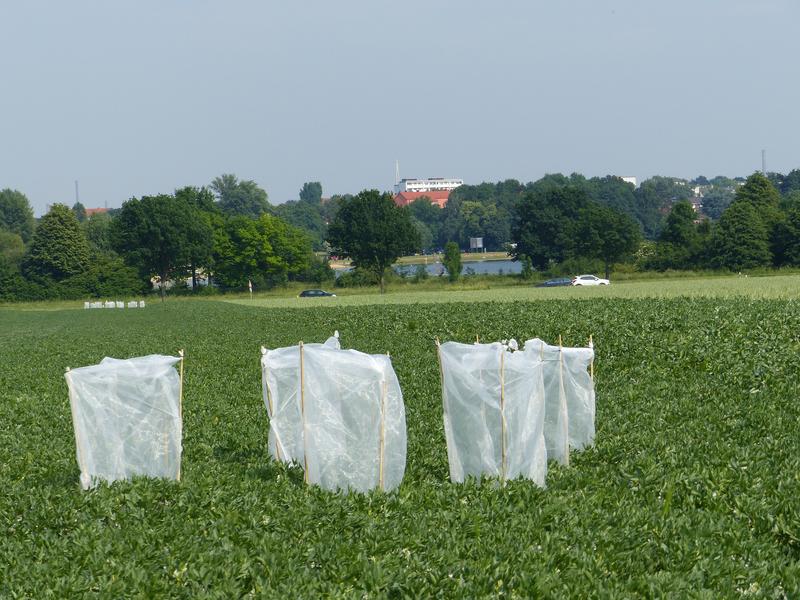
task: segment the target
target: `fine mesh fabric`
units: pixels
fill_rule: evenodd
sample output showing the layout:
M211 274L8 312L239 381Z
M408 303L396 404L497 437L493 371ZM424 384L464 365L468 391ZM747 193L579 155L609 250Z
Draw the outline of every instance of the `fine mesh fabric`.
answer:
M97 365L74 369L66 373L75 434L77 459L81 472L80 481L84 490L94 486L100 481L112 482L139 476L174 479L180 479L182 429L180 400L181 388L180 376L174 367L182 358L170 356L151 355L124 360L105 358Z
M369 355L353 350L341 350L337 338L331 338L324 344L306 344L262 352L262 383L264 399L270 419L269 447L271 455L280 461L297 463L305 469L307 482L329 490L351 490L363 492L373 489L391 490L400 485L404 474L406 455L406 433L405 412L400 387L389 357L385 355Z
M477 477L490 476L506 479L525 477L544 487L546 472L546 452L543 432L544 422L544 393L541 362L522 352L510 352L501 343L483 344L467 344L448 342L438 346L443 388L444 421L451 481L462 482L469 476Z

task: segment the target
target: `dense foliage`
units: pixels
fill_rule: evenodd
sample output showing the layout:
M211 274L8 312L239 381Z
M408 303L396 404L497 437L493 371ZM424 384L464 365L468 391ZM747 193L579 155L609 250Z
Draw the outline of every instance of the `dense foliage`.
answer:
M386 209L370 218L360 215L357 229L341 229L340 208L353 205L353 195L323 197L320 182L304 182L298 200L270 206L266 192L254 182L223 173L206 188L188 186L167 194L128 200L124 208L90 212L78 201L70 209L58 204L36 224L28 199L18 190L0 190L0 300L124 296L150 290L161 281L178 291L189 285L192 291L245 290L251 281L259 291L295 281L331 282L334 275L328 265L328 256L352 257L345 244L367 248L370 258L351 261L357 269L339 282L344 286L381 284L391 259L411 251L440 252L449 241L466 251L473 236L482 238L486 250L507 252L522 262L521 277L540 276L542 272L565 275L618 268L623 271L716 269L733 271L800 266L800 169L787 173L752 174L748 179L699 176L693 180L654 176L636 187L616 176L586 178L581 175L549 174L525 185L515 180L462 186L452 191L443 209L423 195L398 213L383 199ZM357 230L380 230L392 235L364 243ZM414 243L387 244L387 239L412 238ZM421 269L413 282L425 278ZM402 226L394 219L404 213Z
M800 507L800 425L797 347L800 318L792 301L724 299L622 300L621 299L320 307L312 309L258 309L224 303L190 301L152 305L141 311L0 311L0 379L0 444L6 450L0 464L1 597L251 597L739 597L794 597L800 588ZM471 342L478 333L483 340L537 336L579 346L593 333L596 346L597 448L573 455L569 469L551 465L544 490L525 481L449 484L438 367L432 338ZM261 396L258 348L324 340L333 329L340 329L345 347L391 354L404 394L409 432L406 478L396 494L333 494L304 486L301 469L277 465L267 454L268 425ZM97 363L104 355L120 357L173 352L186 348L182 482L176 483L143 479L81 492L63 367Z
M447 271L448 277L451 282L457 281L461 275L462 268L461 253L457 243L453 242L449 242L445 245L442 263Z
M612 264L631 254L637 249L640 238L640 231L635 221L624 213L591 200L585 190L578 186L569 185L565 186L544 186L526 194L515 208L515 217L512 227L512 236L516 243L510 254L516 258L525 261L540 270L547 270L555 263L576 259L598 259L603 261L607 278Z
M659 237L654 255L642 266L661 270L711 268L737 271L754 268L792 266L799 266L797 250L800 245L800 230L796 227L798 203L793 191L783 197L769 178L759 173L754 173L738 186L732 200L720 214L719 220L713 224L700 216L688 202L674 203Z
M190 282L192 290L199 291L202 284L217 289L246 289L250 281L259 289L266 289L295 280L322 282L333 278L328 264L313 254L311 237L302 230L270 214L266 207L266 194L254 189L254 182L240 181L233 175L224 175L214 180L212 188L183 187L173 193L129 199L121 209L88 214L79 202L70 209L62 205L54 205L33 230L31 242L25 245L26 220L19 216L32 215L27 199L18 192L4 190L0 195L0 258L0 300L36 300L50 298L75 298L122 297L139 294L155 285L163 295L167 287L183 288L184 282Z
M333 221L329 227L328 238L332 248L332 252L340 256L350 258L354 266L372 272L379 281L382 293L384 291L386 270L401 256L419 250L419 234L412 221L407 209L396 205L391 194L386 193L382 194L376 190L366 190L350 199L343 201Z

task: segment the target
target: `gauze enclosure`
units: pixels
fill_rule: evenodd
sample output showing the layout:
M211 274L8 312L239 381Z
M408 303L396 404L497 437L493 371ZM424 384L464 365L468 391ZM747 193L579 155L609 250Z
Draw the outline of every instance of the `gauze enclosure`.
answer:
M588 370L594 358L594 348L574 348L548 345L543 340L537 338L524 342L524 353L530 356L530 360L538 360L542 362L545 397L545 424L544 431L548 458L564 464L569 464L569 449L581 450L594 444L595 433L595 394L593 381Z
M182 431L181 406L182 380L175 366L182 361L181 357L153 355L125 360L105 358L97 365L69 370L65 375L69 390L81 484L84 489L92 487L101 480L109 482L140 476L174 479L180 479Z
M496 476L503 480L524 477L544 487L547 461L543 431L544 423L544 394L541 361L521 352L511 352L500 343L484 344L467 344L448 342L438 346L442 383L444 422L451 480L455 482L463 482L467 476Z
M352 490L364 492L372 489L391 490L399 486L403 478L406 459L406 431L405 412L400 386L388 355L369 355L353 350L341 350L337 338L331 338L324 344L305 344L272 350L262 349L262 375L264 399L270 419L269 446L271 455L280 461L297 463L304 468L306 482L330 490Z

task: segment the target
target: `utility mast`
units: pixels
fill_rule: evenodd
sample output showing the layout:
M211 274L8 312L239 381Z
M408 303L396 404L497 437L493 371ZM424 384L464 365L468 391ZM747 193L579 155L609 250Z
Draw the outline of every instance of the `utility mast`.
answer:
M767 171L766 166L766 150L762 148L762 175L766 176Z
M79 189L78 180L75 180L75 200L76 204L79 204Z
M395 175L395 185L398 185L400 181L399 160L396 160Z

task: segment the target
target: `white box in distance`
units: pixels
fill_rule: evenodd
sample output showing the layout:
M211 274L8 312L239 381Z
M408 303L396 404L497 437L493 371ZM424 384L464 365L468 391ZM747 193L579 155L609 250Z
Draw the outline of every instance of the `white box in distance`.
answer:
M183 358L172 356L152 355L124 360L105 358L97 365L69 370L65 374L69 391L81 484L84 490L94 486L100 481L110 482L141 476L180 479L182 431L181 406L182 380L175 367Z
M333 337L324 344L304 344L272 350L262 349L262 381L264 400L270 420L269 445L271 455L280 461L299 464L304 468L306 482L330 490L353 490L363 492L374 489L391 490L400 485L404 475L406 456L406 430L405 413L401 390L388 355L369 355L353 350L341 350L337 338Z

